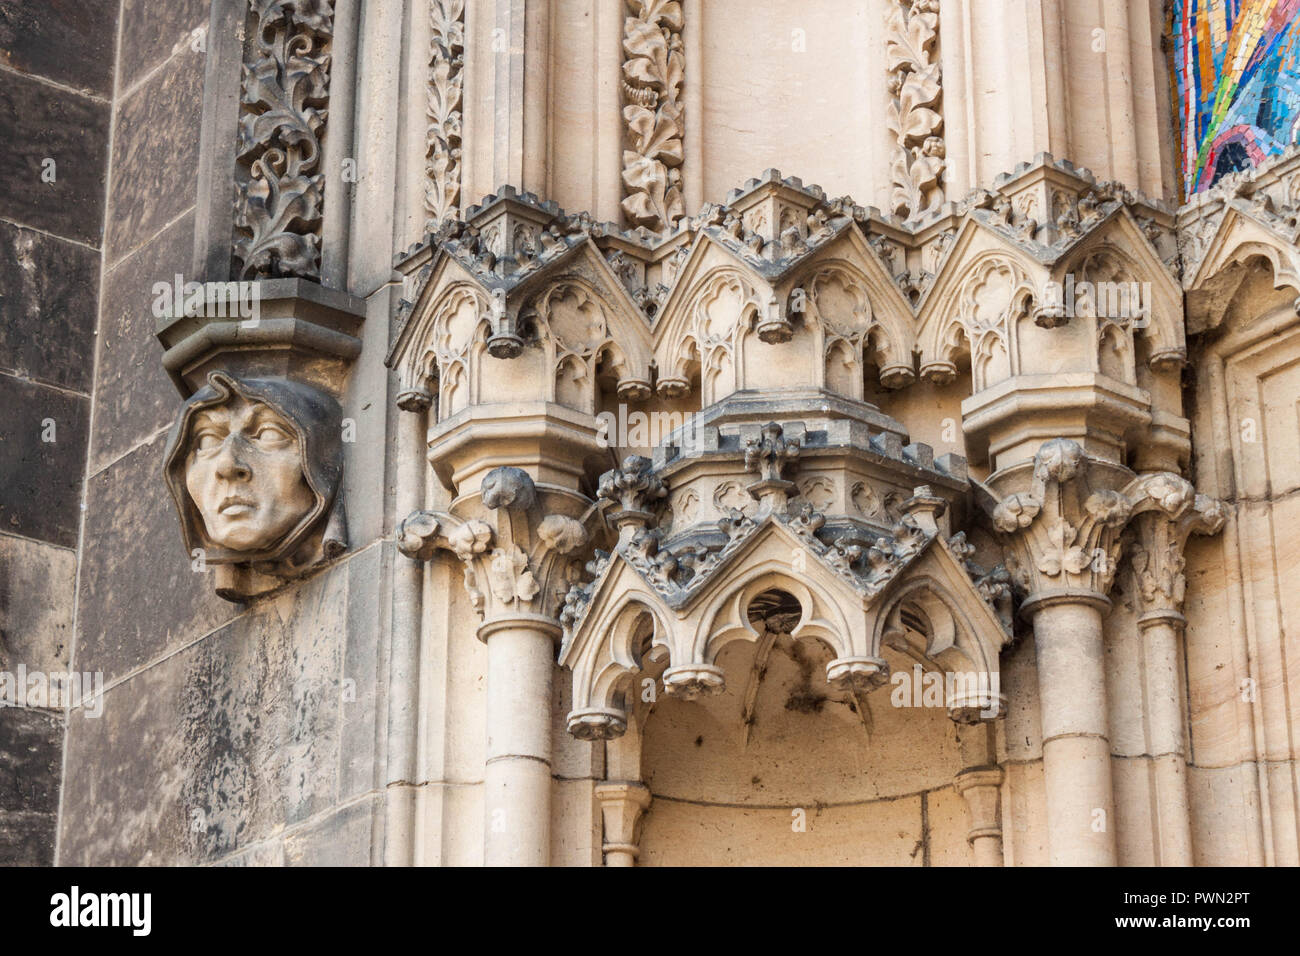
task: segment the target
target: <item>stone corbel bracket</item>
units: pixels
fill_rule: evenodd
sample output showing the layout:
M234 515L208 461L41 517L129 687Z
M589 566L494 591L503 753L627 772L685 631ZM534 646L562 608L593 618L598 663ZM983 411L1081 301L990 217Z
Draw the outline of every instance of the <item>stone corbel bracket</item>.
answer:
M242 377L280 377L309 383L339 397L352 363L361 353L360 329L365 315L365 303L355 296L299 278L252 281L192 283L163 296L158 305L157 336L164 348L163 365L182 395L190 395L204 384L210 371L221 370Z
M1226 511L1222 502L1196 492L1190 482L1168 472L1140 476L1126 490L1126 495L1133 503L1133 515L1129 528L1131 539L1129 559L1140 626L1156 621L1166 621L1180 626L1185 623L1182 612L1186 588L1184 549L1191 534L1216 535L1226 523Z
M1023 487L1024 468L1011 469L991 479L1006 492L1000 499L986 488L981 498L990 509L994 528L1008 537L1008 568L1015 585L1029 597L1021 609L1027 613L1032 605L1060 598L1090 601L1109 607L1107 594L1114 579L1123 547L1121 533L1131 526L1135 540L1133 566L1139 585L1139 603L1145 611L1178 613L1183 599L1182 550L1190 533L1215 534L1225 522L1222 504L1196 492L1190 483L1172 472L1156 472L1135 476L1124 467L1089 457L1078 443L1064 438L1043 443L1035 457L1027 487Z
M348 541L341 485L343 466L341 406L332 395L312 385L278 376L235 376L226 371L211 371L205 384L187 399L168 437L164 458L164 476L176 506L188 559L194 571L214 570L217 595L234 602L265 594L333 559L347 549Z

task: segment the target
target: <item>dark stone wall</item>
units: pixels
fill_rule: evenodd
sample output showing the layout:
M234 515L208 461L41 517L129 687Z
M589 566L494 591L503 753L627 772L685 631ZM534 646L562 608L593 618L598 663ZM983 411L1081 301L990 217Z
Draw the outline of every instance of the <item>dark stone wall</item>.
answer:
M95 334L100 285L119 0L13 0L0 7L0 671L49 674L66 670L72 643L77 548L94 376ZM0 865L54 862L65 720L60 702L46 698L0 709Z
M87 445L72 668L104 676L102 716L77 707L68 714L57 860L60 865L369 863L379 799L375 779L382 583L395 557L391 542L368 540L350 526L351 549L338 563L294 586L245 606L217 598L211 572L196 571L185 551L161 466L166 433L183 399L162 366L154 313L154 284L229 278L193 273L207 58L222 39L204 37L210 0L122 0L119 55L107 167L101 295L94 337L95 361Z
M261 864L370 863L383 793L377 779L385 585L396 557L391 541L377 541L378 530L355 521L349 553L323 572L245 607L215 597L211 572L192 567L161 472L162 446L182 398L162 366L153 310L156 283L227 278L194 274L205 70L214 42L205 33L213 0L5 0L0 10L0 506L0 670L72 671L102 682L103 695L64 707L0 708L0 864ZM386 437L382 418L368 439L381 446ZM49 157L55 160L54 182L41 182ZM376 369L386 342L371 347ZM383 470L371 467L372 493Z

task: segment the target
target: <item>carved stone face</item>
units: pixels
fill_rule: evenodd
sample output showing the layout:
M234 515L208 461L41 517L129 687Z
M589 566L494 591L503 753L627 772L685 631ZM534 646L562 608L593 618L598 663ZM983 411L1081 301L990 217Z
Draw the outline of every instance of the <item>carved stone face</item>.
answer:
M238 379L222 371L211 372L207 384L187 400L172 429L164 456L164 477L175 502L187 554L200 549L209 564L260 563L268 573L294 573L338 554L346 547L346 527L339 489L342 473L341 410L336 400L313 386L282 379Z
M238 551L261 551L273 547L313 509L316 500L306 480L294 428L266 404L237 397L225 405L203 410L195 416L186 460L185 485L200 513L208 538L219 546Z

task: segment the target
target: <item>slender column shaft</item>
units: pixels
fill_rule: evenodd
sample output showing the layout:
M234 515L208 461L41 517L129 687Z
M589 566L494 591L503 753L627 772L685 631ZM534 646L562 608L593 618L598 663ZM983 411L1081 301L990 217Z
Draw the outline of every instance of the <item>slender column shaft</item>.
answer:
M651 801L650 792L644 784L636 781L615 781L598 784L595 789L595 795L602 808L604 866L609 867L634 867L639 854L640 826L643 816Z
M551 751L551 712L554 659L554 627L510 622L480 633L488 648L487 722L487 758L485 770L485 864L489 866L547 866L550 858Z
M695 215L704 203L705 192L704 173L703 72L703 27L704 5L703 0L683 0L683 35L686 62L684 86L685 102L684 131L684 158L683 185L686 215Z
M387 716L387 754L385 860L388 865L412 865L415 851L414 822L415 786L417 782L419 656L422 585L425 565L398 556L394 568ZM402 516L423 507L424 475L424 450L427 428L426 413L399 412L397 420L400 450L396 478L396 513Z
M1001 785L1004 775L997 763L996 736L992 721L986 721L973 725L958 725L957 732L960 749L965 767L955 778L955 788L967 804L970 822L967 838L972 848L977 866L998 867L1005 865L1000 814Z
M1189 801L1188 797L1181 669L1181 634L1183 617L1175 612L1155 612L1138 621L1142 631L1148 743L1148 751L1152 757L1157 864L1164 866L1192 866L1193 862Z
M1096 600L1060 598L1038 604L1033 611L1042 724L1050 864L1068 866L1113 866L1117 863L1110 750L1108 735L1101 602Z

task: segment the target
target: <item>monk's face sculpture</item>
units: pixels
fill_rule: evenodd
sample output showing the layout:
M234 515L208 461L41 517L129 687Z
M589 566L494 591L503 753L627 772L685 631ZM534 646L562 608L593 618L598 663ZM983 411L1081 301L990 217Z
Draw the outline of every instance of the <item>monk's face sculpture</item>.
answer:
M239 379L223 372L212 372L206 384L187 401L171 432L165 457L165 476L177 507L187 552L201 551L206 562L221 565L255 565L264 573L290 577L346 548L346 532L339 487L342 472L341 411L337 402L317 388L284 379Z
M226 404L196 413L185 468L185 487L197 507L208 539L221 547L237 551L265 551L279 542L311 511L316 500L305 479L296 428L265 403L236 397Z

